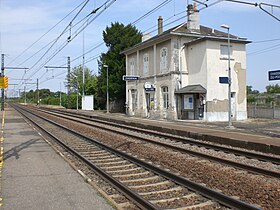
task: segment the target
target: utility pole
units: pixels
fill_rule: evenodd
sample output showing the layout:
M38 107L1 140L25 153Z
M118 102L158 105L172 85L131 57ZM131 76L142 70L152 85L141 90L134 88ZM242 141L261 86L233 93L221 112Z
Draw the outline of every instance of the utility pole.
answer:
M5 67L4 64L4 56L6 55L2 54L1 55L1 77L2 77L6 76L4 74L5 69L25 69L25 70L29 68L12 67ZM4 95L4 88L2 88L1 93L1 99L2 97L1 106L1 111L4 111L4 99L5 101L4 97L5 93Z
M62 67L60 66L45 66L45 68L55 68L60 69L58 68L67 69L67 108L71 107L70 106L70 94L69 96L70 92L70 73L71 69L70 62L70 58L68 55L67 60L67 66Z
M70 70L71 72L70 65L70 57L67 57L67 67L68 71L67 78L67 84L68 82L67 87L67 109L69 109L70 105Z
M26 103L26 85L29 84L27 85L32 85L36 84L37 86L38 89L38 78L36 83L35 82L31 83L26 83L25 81L25 105ZM36 99L36 96L35 97Z
M62 97L61 90L61 81L60 84L60 108L61 106L61 101Z
M4 63L4 54L2 54L1 57L1 76L4 77L4 68L5 70ZM1 91L1 99L2 97L1 106L1 111L4 111L4 88L2 88Z
M37 77L37 102L38 106L40 102L39 99L40 101L39 96L39 79Z
M24 100L24 105L26 105L26 85L25 83L24 90L25 97Z
M84 97L85 92L84 94L85 91L85 69L84 71L85 60L84 45L85 45L84 40L84 29L83 32L83 57L82 72L82 77L83 75L82 80L82 95L83 99Z

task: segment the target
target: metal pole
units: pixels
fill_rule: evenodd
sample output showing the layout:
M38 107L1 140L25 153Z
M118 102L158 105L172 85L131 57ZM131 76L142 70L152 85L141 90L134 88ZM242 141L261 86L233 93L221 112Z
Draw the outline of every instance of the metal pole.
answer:
M107 113L109 113L109 98L108 85L108 66L106 67L107 69Z
M231 75L230 58L230 40L229 27L227 28L228 32L228 102L229 100L228 109L228 127L230 128L232 127L231 116L231 83L232 83L231 79Z
M39 95L39 79L37 77L37 102L38 106L40 102Z
M18 99L19 97L18 103L20 103L20 88L18 91L18 97L19 95Z
M82 71L83 75L82 73L83 76L82 81L82 95L84 98L84 94L85 90L84 91L85 87L84 89L85 83L85 78L84 65L85 61L84 46L84 29L83 31L83 62Z
M61 81L60 83L60 108L61 106Z
M67 57L67 67L68 71L67 78L67 107L69 110L70 106L70 69L71 71L70 66L70 57Z
M76 77L77 81L77 95L76 108L78 111L78 100L79 88L78 89L79 85L78 80L78 76Z
M4 65L4 54L2 54L1 57L1 76L4 77L4 68L5 70ZM1 111L4 111L4 88L2 88L1 91L1 99L2 97L1 106Z
M26 106L26 85L25 83L24 89L25 97L24 103Z

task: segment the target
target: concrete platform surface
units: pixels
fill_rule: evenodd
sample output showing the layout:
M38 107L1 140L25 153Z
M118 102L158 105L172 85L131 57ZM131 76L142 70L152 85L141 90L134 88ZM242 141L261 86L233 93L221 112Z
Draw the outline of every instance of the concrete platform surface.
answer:
M17 112L7 107L5 113L4 136L4 163L1 182L2 209L7 210L46 210L51 209L72 210L106 210L113 209L90 185L86 183L82 177L49 146L23 119Z

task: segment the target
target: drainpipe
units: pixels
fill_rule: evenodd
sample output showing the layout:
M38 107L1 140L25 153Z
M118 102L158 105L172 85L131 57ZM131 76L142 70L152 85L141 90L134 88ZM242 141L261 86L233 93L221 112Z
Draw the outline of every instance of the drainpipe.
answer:
M179 64L180 78L180 88L182 88L182 59L181 54L182 56L182 51L184 50L185 46L184 44L180 49L179 52Z

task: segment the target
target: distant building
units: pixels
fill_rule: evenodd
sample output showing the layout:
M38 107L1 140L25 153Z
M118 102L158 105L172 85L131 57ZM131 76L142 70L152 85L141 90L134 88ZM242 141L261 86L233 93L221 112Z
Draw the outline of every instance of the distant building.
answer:
M188 6L188 21L178 26L163 32L163 21L161 16L158 20L158 35L152 37L148 34L144 34L142 42L122 52L126 55L126 75L139 76L139 80L126 81L126 92L127 114L132 116L145 117L156 119L189 120L224 121L228 121L228 84L219 84L219 77L228 77L228 56L227 33L216 30L200 25L199 11L191 5ZM247 119L246 98L246 44L250 42L245 39L230 34L230 47L232 78L232 120L242 120Z

